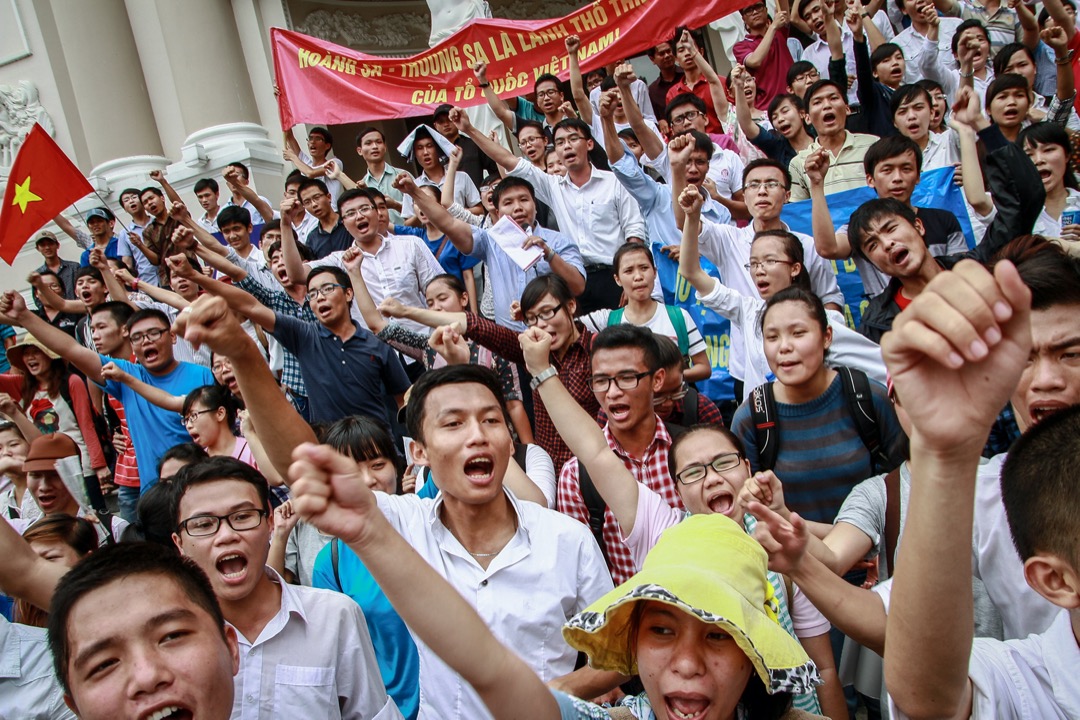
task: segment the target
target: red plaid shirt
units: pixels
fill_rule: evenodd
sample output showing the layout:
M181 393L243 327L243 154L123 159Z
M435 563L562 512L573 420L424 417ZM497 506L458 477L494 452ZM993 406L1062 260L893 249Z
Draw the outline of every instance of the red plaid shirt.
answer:
M609 447L623 460L624 464L637 480L662 496L674 509L685 509L676 489L676 483L669 473L668 459L672 440L662 420L657 416L656 436L640 459L632 457L611 434L608 425L602 428ZM623 541L623 536L618 523L610 508L606 508L603 535L609 569L616 585L626 581L637 571L629 549ZM559 511L588 525L590 517L579 485L579 467L577 458L572 458L562 466L557 487L557 507Z
M576 322L580 334L578 340L568 348L561 360L551 356L551 364L557 369L559 378L574 399L594 418L599 411L599 404L589 385L591 374L591 350L594 334ZM487 348L497 355L517 364L524 362L517 332L472 313L467 313L466 337ZM536 443L550 455L555 467L561 467L572 455L557 431L538 393L533 390L534 410L534 436Z
M110 395L104 395L110 406L118 416L120 423L120 430L126 443L124 452L118 455L114 470L114 480L117 485L128 487L140 487L140 480L135 452L126 419L126 414L122 403Z

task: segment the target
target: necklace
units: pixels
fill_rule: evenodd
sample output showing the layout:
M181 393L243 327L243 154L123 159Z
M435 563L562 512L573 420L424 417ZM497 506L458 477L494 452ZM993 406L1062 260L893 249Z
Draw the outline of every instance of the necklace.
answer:
M469 554L474 557L481 558L488 558L497 556L501 551L490 553L477 553L469 551Z

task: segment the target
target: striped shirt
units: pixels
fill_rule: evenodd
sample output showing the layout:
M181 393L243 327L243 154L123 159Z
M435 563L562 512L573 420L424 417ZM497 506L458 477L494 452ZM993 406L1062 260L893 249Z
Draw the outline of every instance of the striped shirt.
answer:
M861 481L879 473L859 434L837 375L826 391L816 399L798 404L776 403L779 444L777 459L773 470L783 483L786 505L807 520L831 524L851 490ZM871 379L873 401L883 447L896 466L905 458L896 447L903 434L883 385ZM747 457L754 472L761 470L752 415L748 399L737 409L731 427L744 444Z
M867 149L879 139L876 135L846 132L846 136L839 152L835 155L829 152L830 164L824 179L824 189L826 195L856 188L861 188L867 185L863 161ZM810 195L810 183L805 171L805 159L822 146L815 140L805 149L799 152L791 161L789 166L792 182L790 201L794 202L808 199Z
M126 487L140 487L140 480L134 445L131 438L123 404L116 398L107 394L105 396L119 420L121 433L125 441L125 451L117 456L113 475L115 484Z

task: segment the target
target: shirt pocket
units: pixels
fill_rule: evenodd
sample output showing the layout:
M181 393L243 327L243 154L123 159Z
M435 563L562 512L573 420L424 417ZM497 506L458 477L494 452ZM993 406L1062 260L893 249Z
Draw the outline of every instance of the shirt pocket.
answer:
M274 716L278 718L292 718L327 719L340 717L335 688L335 667L313 667L278 665L275 671Z

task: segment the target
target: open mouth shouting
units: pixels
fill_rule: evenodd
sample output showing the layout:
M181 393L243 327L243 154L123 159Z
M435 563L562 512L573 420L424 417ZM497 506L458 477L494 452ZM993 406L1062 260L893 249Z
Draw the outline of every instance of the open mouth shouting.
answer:
M630 405L625 403L615 403L609 405L607 412L609 420L618 423L624 423L630 418Z
M486 484L493 479L494 467L494 460L492 456L485 454L472 457L466 461L464 467L465 473L469 480L476 484Z
M733 494L725 488L721 488L706 497L706 504L711 512L731 517L735 506L735 498Z
M1032 424L1036 425L1054 414L1070 407L1065 403L1057 401L1041 401L1030 406L1029 409Z
M220 557L215 563L215 567L224 580L226 584L233 585L239 584L246 578L249 562L242 554L235 552L228 552Z
M151 711L140 716L140 720L189 720L194 717L193 712L189 709L180 705L167 705L156 710Z
M889 252L889 260L895 267L902 267L910 257L910 251L906 248L902 246L898 246Z
M705 717L711 703L705 696L695 693L674 693L663 696L670 717L682 720L699 720Z

